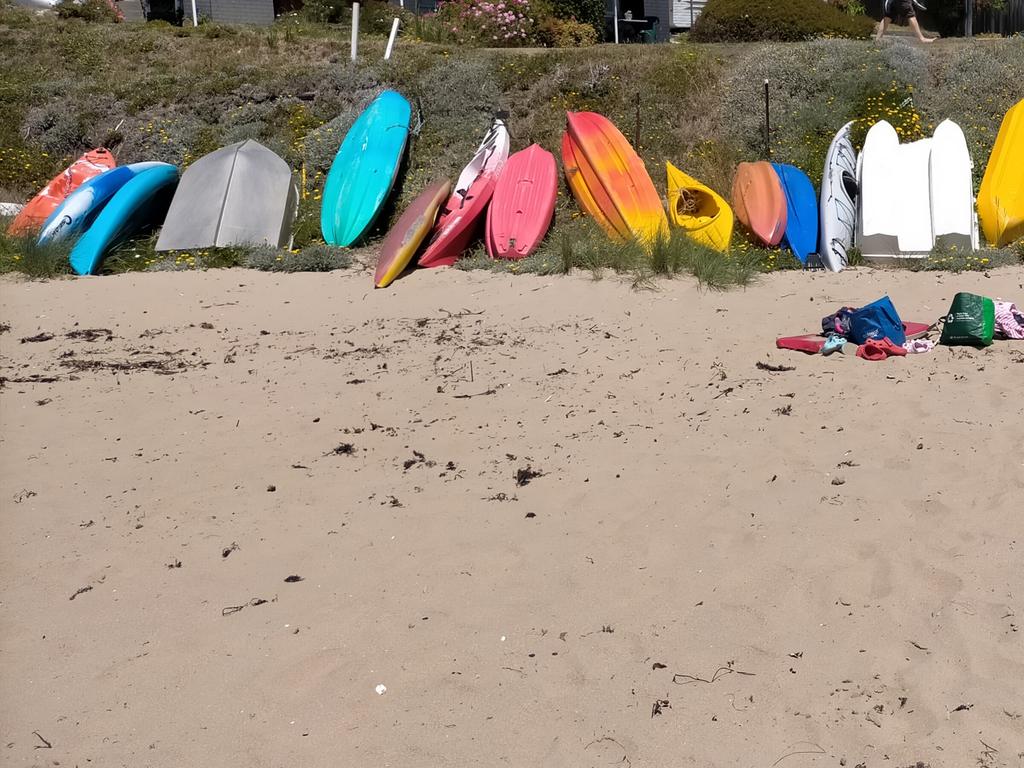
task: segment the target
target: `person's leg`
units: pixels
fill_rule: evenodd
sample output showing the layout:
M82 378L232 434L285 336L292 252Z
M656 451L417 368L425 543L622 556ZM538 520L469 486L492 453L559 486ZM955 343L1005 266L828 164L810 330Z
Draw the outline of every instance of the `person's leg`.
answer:
M933 42L933 38L928 38L924 36L917 19L916 16L910 16L908 20L909 25L915 33L920 41L925 43L929 43Z
M889 17L883 16L879 26L878 31L875 37L875 41L879 41L885 33L887 26L890 21Z

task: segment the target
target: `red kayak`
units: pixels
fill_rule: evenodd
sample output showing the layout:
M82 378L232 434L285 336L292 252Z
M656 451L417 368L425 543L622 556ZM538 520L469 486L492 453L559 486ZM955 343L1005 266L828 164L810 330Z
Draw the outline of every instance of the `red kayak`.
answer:
M68 195L88 180L116 166L116 162L110 151L104 148L99 148L86 153L54 178L22 209L9 226L8 233L12 235L27 235L38 231L52 212L61 204Z
M499 175L508 158L509 134L502 120L496 118L470 163L465 167L456 182L454 190L441 212L425 249L418 259L418 264L423 267L451 266L480 232L486 208L491 199Z
M769 162L760 161L751 163L746 162L740 163L737 169L733 185L732 196L733 205L736 216L745 227L764 245L775 246L780 243L786 230L787 220L787 208L786 197L777 173Z
M536 144L510 156L497 182L487 214L485 243L489 257L517 260L530 255L543 240L551 224L557 195L557 168L554 156Z

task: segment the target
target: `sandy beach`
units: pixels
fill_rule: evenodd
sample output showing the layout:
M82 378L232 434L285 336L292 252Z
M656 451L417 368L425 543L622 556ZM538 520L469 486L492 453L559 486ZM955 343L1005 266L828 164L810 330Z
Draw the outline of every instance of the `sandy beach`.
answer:
M2 764L14 766L745 766L756 767L1024 766L1024 399L1024 342L998 342L988 349L949 348L880 363L775 350L775 337L816 331L822 315L889 294L904 320L934 322L959 290L1024 302L1024 269L962 275L861 270L832 274L774 273L747 290L704 292L690 279L636 291L619 278L505 276L448 270L415 273L378 292L365 272L280 275L233 270L25 282L0 278L0 420Z

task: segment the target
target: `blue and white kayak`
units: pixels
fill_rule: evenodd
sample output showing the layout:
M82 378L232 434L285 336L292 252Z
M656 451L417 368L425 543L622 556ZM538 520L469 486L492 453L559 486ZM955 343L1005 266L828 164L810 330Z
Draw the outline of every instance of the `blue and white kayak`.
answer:
M45 221L37 241L39 245L59 243L75 237L87 229L118 190L142 171L165 164L154 162L141 162L111 169L89 180L69 195L64 200Z
M164 220L179 178L177 166L161 163L139 173L122 186L113 196L71 251L70 264L74 272L80 275L95 274L107 252L126 240L161 224Z

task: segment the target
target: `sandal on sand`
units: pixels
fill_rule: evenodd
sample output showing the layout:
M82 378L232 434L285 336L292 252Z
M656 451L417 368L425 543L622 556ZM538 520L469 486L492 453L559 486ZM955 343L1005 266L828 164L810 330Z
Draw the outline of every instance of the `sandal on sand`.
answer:
M881 339L870 339L858 348L856 356L871 361L880 361L885 359L890 356L903 356L907 355L907 350L893 343L888 337Z
M847 341L844 337L834 333L827 338L821 351L822 355L830 355L837 351L842 351Z

